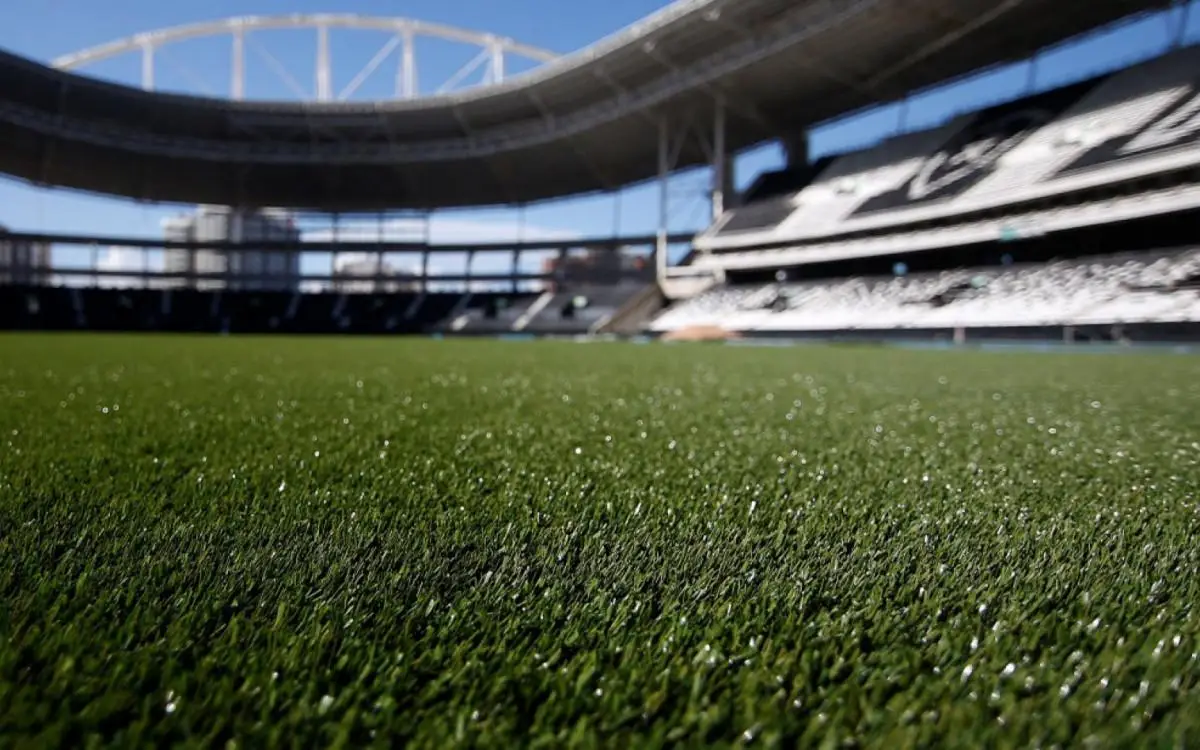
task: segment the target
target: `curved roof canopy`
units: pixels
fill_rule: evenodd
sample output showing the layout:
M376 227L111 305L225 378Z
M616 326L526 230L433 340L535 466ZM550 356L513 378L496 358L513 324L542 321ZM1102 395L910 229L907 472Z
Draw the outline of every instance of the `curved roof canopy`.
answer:
M624 186L656 175L661 121L669 122L668 134L708 129L718 101L725 103L728 148L733 151L801 131L812 124L996 63L1023 58L1046 45L1136 12L1163 6L1160 0L733 0L680 0L649 18L587 48L499 84L439 96L371 103L290 103L234 101L148 92L68 73L0 52L0 170L36 182L151 200L343 210L422 208L521 203ZM676 167L707 162L710 138L693 136L674 143Z

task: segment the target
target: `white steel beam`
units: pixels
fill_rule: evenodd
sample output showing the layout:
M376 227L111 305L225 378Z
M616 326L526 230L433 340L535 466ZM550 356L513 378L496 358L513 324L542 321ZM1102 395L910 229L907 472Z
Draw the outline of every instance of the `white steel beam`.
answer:
M236 29L251 31L274 29L331 28L403 32L483 47L495 42L508 53L540 62L551 62L559 57L556 53L509 39L450 26L405 18L365 16L347 14L293 14L273 16L244 16L167 28L117 40L56 58L50 63L55 69L69 70L138 50L145 41L157 46L195 38L230 34Z
M694 90L813 37L819 36L878 5L882 0L849 0L831 11L827 5L817 14L810 5L799 5L754 39L735 43L683 70L670 72L621 98L611 99L557 117L552 121L526 120L476 133L468 139L448 132L445 138L412 143L288 145L213 141L177 136L166 137L125 129L118 135L112 125L88 124L92 134L75 133L81 136L109 140L109 135L122 141L125 148L135 144L154 152L212 160L232 159L257 163L322 163L332 159L350 163L378 163L425 162L462 158L479 158L515 149L525 148L579 134L599 125L661 105L680 94ZM277 111L267 114L249 113L230 114L236 125L255 128L257 119L266 117L274 123L293 116L300 124L313 120L314 112L297 109L295 113ZM445 106L453 108L489 94L486 89L446 97ZM51 129L60 130L68 124L78 128L83 123L59 123ZM402 111L390 116L403 117Z
M484 48L473 58L465 64L448 80L437 89L437 93L443 93L451 90L464 80L468 76L474 72L489 59L489 50Z
M245 57L244 53L245 43L245 31L239 27L232 32L231 69L231 83L230 88L231 98L236 101L245 99Z
M401 33L402 45L401 63L397 91L397 95L404 99L411 99L417 96L419 91L415 52L415 36L411 30L406 30Z
M143 90L149 91L153 91L155 87L155 79L154 75L155 71L155 48L153 44L147 41L141 45L141 51L142 55L141 64L141 85Z
M329 42L329 27L325 25L317 25L317 34L316 89L316 100L322 102L329 102L333 99L332 78L332 66Z
M379 67L396 48L401 42L401 37L392 37L375 55L343 90L338 94L337 99L341 101L354 94L357 90Z
M250 42L254 50L293 92L299 98L305 100L309 99L310 95L288 71L286 67L273 55L261 45L253 37L245 36L245 40Z
M489 47L491 57L490 70L490 83L499 83L503 81L505 76L505 58L503 46L497 41L493 41Z

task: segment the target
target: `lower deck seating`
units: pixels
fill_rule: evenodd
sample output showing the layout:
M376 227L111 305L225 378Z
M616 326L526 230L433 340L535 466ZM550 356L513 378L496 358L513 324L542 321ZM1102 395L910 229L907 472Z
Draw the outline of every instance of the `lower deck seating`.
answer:
M419 333L431 330L453 307L461 293L421 294L414 292L394 294L356 294L247 291L206 291L167 289L118 289L0 286L0 328L12 330L55 330L160 331L236 333Z
M342 293L313 293L257 291L154 289L114 289L24 286L0 286L0 330L79 330L241 333L394 334L447 333L502 334L517 331L519 321L529 333L587 334L645 286L633 285L582 287L554 294L537 312L532 307L543 295L539 293L484 292L466 294L462 292Z
M1104 257L1022 266L952 270L901 277L859 278L714 289L668 310L651 324L654 331L663 332L698 326L717 326L744 332L875 330L914 328L957 328L1140 323L1200 322L1200 291L1194 282L1200 275L1200 249Z

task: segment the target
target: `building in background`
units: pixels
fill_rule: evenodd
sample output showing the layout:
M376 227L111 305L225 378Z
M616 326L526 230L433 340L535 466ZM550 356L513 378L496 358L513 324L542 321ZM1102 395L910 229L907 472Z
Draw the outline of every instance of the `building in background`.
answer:
M542 265L543 273L553 276L552 284L580 283L606 285L627 282L648 282L654 280L654 268L647 255L634 253L628 248L582 247L565 255L546 258Z
M332 287L334 292L347 293L391 293L420 290L420 283L415 275L396 268L376 254L348 253L335 256Z
M170 287L169 281L157 275L162 273L162 254L150 248L118 246L111 246L94 258L95 270L101 272L93 277L79 276L70 277L69 285L95 286L105 288L126 288L161 289Z
M2 234L8 230L0 224L0 284L42 285L50 283L52 265L50 243L9 239Z
M202 289L253 289L275 291L299 290L300 274L300 252L254 249L254 242L299 242L300 233L291 215L284 211L269 209L249 211L217 206L200 206L194 213L165 219L163 223L164 240L168 242L236 242L250 245L246 250L230 251L216 248L191 250L167 249L164 254L164 271L168 274L214 274L221 278L180 279L172 281L172 286Z

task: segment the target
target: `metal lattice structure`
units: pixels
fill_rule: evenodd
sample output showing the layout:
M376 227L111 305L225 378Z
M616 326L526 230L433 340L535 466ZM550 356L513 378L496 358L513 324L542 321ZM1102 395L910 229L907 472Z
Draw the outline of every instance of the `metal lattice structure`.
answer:
M412 19L339 14L296 14L273 16L244 16L184 25L145 32L58 57L50 63L54 69L74 72L108 59L134 54L141 56L141 89L155 91L156 52L165 46L192 39L211 37L228 37L230 41L230 77L228 98L238 101L246 99L247 48L258 54L300 100L323 102L346 101L393 56L398 58L395 82L395 98L409 100L420 95L416 41L423 37L477 47L479 52L433 91L438 94L456 90L481 71L483 85L504 82L509 59L515 57L541 64L557 59L556 53L501 36ZM314 85L310 93L269 50L255 40L254 32L305 29L315 31L315 54ZM333 82L333 60L329 37L334 30L386 32L390 38L342 90L335 92Z

